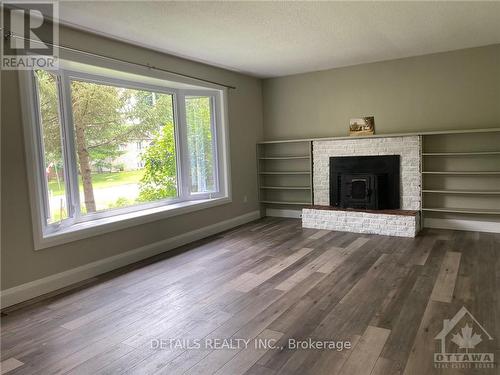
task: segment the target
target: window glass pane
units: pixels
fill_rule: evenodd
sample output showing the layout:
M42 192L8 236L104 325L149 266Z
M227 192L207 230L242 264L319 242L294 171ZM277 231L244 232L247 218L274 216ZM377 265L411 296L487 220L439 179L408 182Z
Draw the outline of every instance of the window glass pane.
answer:
M188 150L190 162L191 188L191 193L212 192L216 191L215 178L215 154L212 130L212 111L211 98L202 96L186 96L185 100L186 104L186 118L187 128Z
M36 70L35 75L37 82L40 112L41 129L43 152L44 176L47 188L47 205L46 209L47 219L47 224L54 223L64 219L68 218L68 214L65 181L64 164L61 137L61 123L59 113L58 86L56 77L48 72L41 70Z
M80 197L82 214L106 210L177 197L176 149L174 132L173 95L73 80L71 85L73 120L75 129L75 142L80 178Z

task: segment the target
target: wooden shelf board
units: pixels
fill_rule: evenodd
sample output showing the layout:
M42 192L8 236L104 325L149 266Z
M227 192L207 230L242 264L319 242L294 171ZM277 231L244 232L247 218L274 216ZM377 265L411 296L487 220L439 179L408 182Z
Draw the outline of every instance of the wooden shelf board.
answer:
M267 189L286 190L309 190L312 188L309 186L260 186L261 189Z
M259 174L268 175L308 175L311 173L308 171L268 171L266 172L259 172Z
M500 175L500 171L424 171L423 174L446 175Z
M306 159L310 159L310 157L309 155L305 155L306 156L267 156L259 157L260 160L287 160Z
M500 126L495 128L474 129L462 130L454 130L432 131L415 132L401 133L397 133L379 134L363 136L338 136L313 138L293 139L271 140L257 142L257 144L291 143L308 142L314 141L333 140L345 139L374 138L392 137L415 136L430 136L437 135L460 134L479 133L500 132Z
M311 202L301 202L283 201L270 201L262 200L264 201L260 201L260 203L267 204L274 204L293 205L301 205L305 206L306 205L311 205Z
M471 209L449 208L422 208L422 211L443 212L448 213L475 214L479 214L496 215L500 215L500 210L482 209Z
M463 190L435 190L425 189L421 191L424 193L449 194L464 194L469 195L467 194L476 195L500 195L500 191L483 191Z
M480 152L432 152L427 153L425 152L421 154L424 156L471 156L492 155L500 155L500 151L484 151Z

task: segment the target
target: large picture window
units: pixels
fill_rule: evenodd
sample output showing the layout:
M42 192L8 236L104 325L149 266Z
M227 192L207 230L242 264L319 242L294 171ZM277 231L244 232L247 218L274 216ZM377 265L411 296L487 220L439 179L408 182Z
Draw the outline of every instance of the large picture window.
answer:
M165 207L185 202L207 201L227 196L222 147L221 111L222 91L202 87L172 87L103 75L66 69L55 71L38 70L30 72L29 85L33 108L33 155L37 171L36 185L43 235L52 234L75 225L159 207Z

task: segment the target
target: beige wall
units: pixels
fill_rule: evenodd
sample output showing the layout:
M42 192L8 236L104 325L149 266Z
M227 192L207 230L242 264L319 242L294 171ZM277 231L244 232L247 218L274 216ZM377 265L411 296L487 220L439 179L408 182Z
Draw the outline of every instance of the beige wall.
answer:
M349 118L374 114L377 134L418 131L500 127L500 44L490 46L348 67L265 80L263 85L264 109L264 139L277 139L347 135Z
M2 203L1 246L1 290L6 289L130 250L221 221L235 217L258 209L256 179L255 144L262 136L261 81L247 76L147 50L69 29L61 29L61 43L67 45L105 55L144 63L236 86L236 90L229 90L229 121L233 202L229 204L126 229L39 251L33 251L33 243L22 128L19 90L16 72L1 72L1 196ZM249 201L243 203L245 195Z

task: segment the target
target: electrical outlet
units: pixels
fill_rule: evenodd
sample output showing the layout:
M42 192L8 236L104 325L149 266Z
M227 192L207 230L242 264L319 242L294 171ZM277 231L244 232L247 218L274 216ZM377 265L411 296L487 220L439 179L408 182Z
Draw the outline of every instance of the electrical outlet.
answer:
M247 203L248 200L247 195L244 195L243 199L243 203Z

